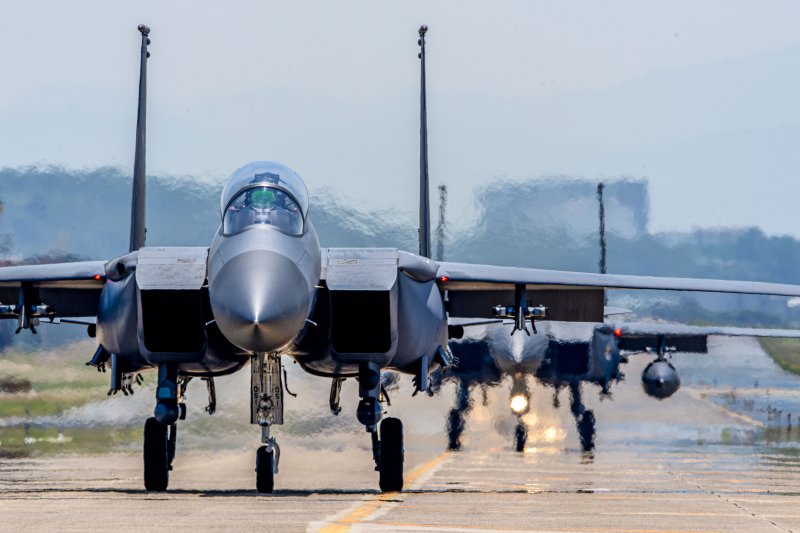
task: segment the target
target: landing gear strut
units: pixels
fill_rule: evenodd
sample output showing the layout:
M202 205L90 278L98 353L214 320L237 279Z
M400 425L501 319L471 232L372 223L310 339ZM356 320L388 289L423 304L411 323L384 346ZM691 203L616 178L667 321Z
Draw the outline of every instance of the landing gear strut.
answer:
M283 424L283 383L281 379L281 363L280 356L276 354L258 354L251 357L251 423L260 425L262 434L261 439L263 445L258 448L256 455L256 488L259 493L272 493L274 489L274 478L278 470L278 465L280 457L280 450L275 437L269 435L272 424Z
M514 443L515 451L520 452L524 452L527 441L528 434L526 425L520 420L519 420L515 429Z
M359 367L359 394L361 398L357 411L357 417L371 435L373 457L379 476L379 486L383 492L390 492L401 491L403 487L403 470L404 460L403 429L402 422L396 418L386 418L381 422L383 411L380 401L381 392L380 375L380 366L374 363L362 363ZM378 425L380 421L380 436L378 432Z
M147 419L144 429L144 448L143 452L144 466L144 481L145 489L149 491L166 491L168 484L168 474L175 456L177 437L176 421L180 418L185 418L185 407L182 401L187 380L178 378L177 366L168 364L161 364L158 369L158 382L156 390L156 397L157 403L153 417Z
M594 440L595 436L595 418L592 410L586 409L582 402L581 396L580 383L570 383L571 403L571 410L576 422L579 438L583 452L591 452L595 446Z
M461 438L465 429L466 422L465 418L472 406L468 382L462 379L457 383L456 400L456 406L450 411L447 422L448 444L448 450L453 451L457 451L462 449L462 443Z

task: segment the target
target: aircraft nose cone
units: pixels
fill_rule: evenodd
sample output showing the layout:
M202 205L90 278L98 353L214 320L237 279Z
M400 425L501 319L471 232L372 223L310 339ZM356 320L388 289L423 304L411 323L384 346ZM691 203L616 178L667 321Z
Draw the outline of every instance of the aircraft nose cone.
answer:
M294 339L304 324L309 306L309 290L305 280L296 264L281 254L267 251L250 251L236 256L224 265L209 285L211 306L216 322L224 336L235 345L249 352L269 352L278 350Z

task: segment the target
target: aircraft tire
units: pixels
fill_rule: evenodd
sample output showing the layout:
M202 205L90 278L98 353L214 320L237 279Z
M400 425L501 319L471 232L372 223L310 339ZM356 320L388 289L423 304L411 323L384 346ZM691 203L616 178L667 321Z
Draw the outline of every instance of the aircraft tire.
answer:
M402 422L396 418L386 418L381 422L380 431L379 487L384 492L400 492L403 487L403 466L404 462L403 429Z
M527 440L527 429L523 423L519 422L515 429L515 434L514 438L515 450L518 452L524 452Z
M151 417L146 420L144 431L144 480L145 490L150 491L166 491L168 484L169 466L167 426L160 424L155 418Z
M258 448L256 456L256 488L259 493L272 493L274 489L274 451L268 451L266 446L262 446Z

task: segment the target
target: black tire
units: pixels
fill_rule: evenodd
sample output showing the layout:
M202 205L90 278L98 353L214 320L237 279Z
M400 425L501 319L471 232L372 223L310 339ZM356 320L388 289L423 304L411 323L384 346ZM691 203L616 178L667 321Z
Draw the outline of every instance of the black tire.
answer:
M527 429L523 423L519 422L515 429L515 434L514 438L515 450L518 452L524 452L527 440Z
M267 451L267 446L262 446L258 448L256 456L256 488L259 493L272 493L274 489L274 451Z
M386 418L381 422L380 429L379 487L384 492L400 492L403 487L403 465L404 461L403 430L402 422L395 418Z
M167 427L159 423L156 419L152 417L147 419L144 428L144 482L145 490L150 491L165 491L168 485L169 465Z
M593 412L590 410L585 410L577 425L581 445L584 452L591 452L595 447L594 437L595 439L595 418Z

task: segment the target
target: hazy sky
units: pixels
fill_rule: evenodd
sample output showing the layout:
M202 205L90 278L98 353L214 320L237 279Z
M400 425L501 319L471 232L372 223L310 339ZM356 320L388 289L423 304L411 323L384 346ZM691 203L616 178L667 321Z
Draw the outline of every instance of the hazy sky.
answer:
M769 233L800 235L800 149L800 3L792 1L544 2L385 1L345 2L55 1L3 2L0 23L0 166L55 164L76 168L109 165L132 167L139 43L138 23L146 23L153 29L149 69L148 172L183 175L221 182L238 166L255 159L276 159L298 170L313 193L329 187L373 207L391 206L415 218L418 171L418 68L416 31L421 22L428 25L431 183L450 185L452 219L470 220L473 191L488 180L560 175L590 178L628 176L650 180L652 230L687 230L697 226L761 226Z

